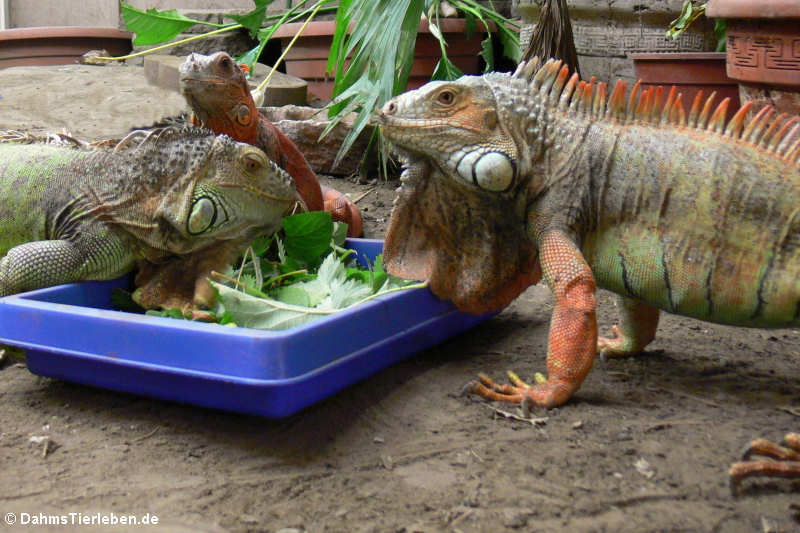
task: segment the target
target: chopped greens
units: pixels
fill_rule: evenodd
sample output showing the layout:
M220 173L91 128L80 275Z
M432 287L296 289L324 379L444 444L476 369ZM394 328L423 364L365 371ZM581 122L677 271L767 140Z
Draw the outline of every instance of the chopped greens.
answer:
M329 213L320 211L297 214L284 218L280 234L254 241L239 263L223 273L216 273L210 281L217 293L217 301L212 314L220 324L272 330L285 329L303 324L390 292L407 289L424 287L426 284L400 279L385 272L380 254L365 268L357 264L354 251L345 249L346 224L333 222ZM111 295L115 307L125 310L132 309L121 290ZM148 315L185 318L181 310L170 309L161 311L147 310Z

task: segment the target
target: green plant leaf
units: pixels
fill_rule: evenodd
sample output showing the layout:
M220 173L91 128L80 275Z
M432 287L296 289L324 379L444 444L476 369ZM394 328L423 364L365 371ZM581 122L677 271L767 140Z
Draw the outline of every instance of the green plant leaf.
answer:
M255 38L257 35L264 21L266 13L267 7L274 0L254 0L255 8L251 11L245 14L227 14L226 16L234 20L249 30L251 37Z
M518 33L508 28L505 24L496 22L497 26L497 35L503 47L503 55L517 63L520 61L522 52L521 52L519 44L519 37Z
M317 211L297 214L284 218L282 224L285 234L284 244L287 256L307 265L314 266L320 264L323 256L328 253L333 233L333 223L330 213L322 211Z
M344 246L347 236L348 224L343 222L336 221L334 223L332 239L333 244L340 246Z
M464 75L446 56L441 57L434 70L431 76L432 80L454 80Z
M692 0L686 0L682 7L681 13L678 18L674 20L670 23L666 32L667 38L676 39L685 31L686 31L691 24L705 13L706 4L705 3L698 6L695 6Z
M481 51L479 55L484 58L485 66L484 72L488 72L494 70L494 49L491 34L487 34L487 36L481 43Z
M189 18L182 15L175 10L158 11L154 7L144 12L121 1L122 15L127 30L135 33L136 37L132 44L137 45L150 45L165 42L173 39L180 33L197 24L202 24L220 28L226 25L210 23Z
M256 239L250 244L253 249L253 253L258 256L263 256L270 246L275 238L275 235L266 235Z
M716 38L717 42L715 50L718 52L726 52L727 36L727 24L725 19L715 19L714 33Z
M260 329L277 330L286 329L306 323L319 318L327 313L312 312L313 310L268 299L252 296L212 281L212 285L217 291L217 297L225 311L238 326Z

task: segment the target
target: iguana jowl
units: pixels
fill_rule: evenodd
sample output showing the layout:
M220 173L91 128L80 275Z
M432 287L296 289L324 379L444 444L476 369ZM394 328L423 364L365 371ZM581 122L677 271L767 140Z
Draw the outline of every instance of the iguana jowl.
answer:
M502 309L529 285L543 277L555 295L547 358L548 380L529 386L514 376L512 386L499 386L485 376L470 389L489 399L554 407L567 401L581 385L599 351L611 356L639 353L654 337L660 310L726 324L759 327L782 327L800 324L800 131L797 118L773 117L773 110L765 108L748 122L746 105L725 125L726 100L714 111L711 100L695 99L688 116L673 88L664 105L660 89L639 93L637 84L628 98L621 81L607 98L606 85L582 82L554 60L538 68L538 60L521 65L513 75L495 73L448 82L434 82L389 101L376 115L377 122L406 165L385 245L384 263L391 274L430 281L432 291L467 311L482 312ZM597 338L595 285L614 291L622 297L622 317L614 338Z
M208 304L213 295L205 279L211 270L225 268L254 237L277 230L282 216L296 199L295 187L289 175L268 159L261 150L199 128L167 129L137 133L125 139L115 150L85 149L47 144L0 143L0 257L0 296L73 281L110 279L131 270L138 260L145 267L137 278L139 302L146 307L184 307L189 303Z

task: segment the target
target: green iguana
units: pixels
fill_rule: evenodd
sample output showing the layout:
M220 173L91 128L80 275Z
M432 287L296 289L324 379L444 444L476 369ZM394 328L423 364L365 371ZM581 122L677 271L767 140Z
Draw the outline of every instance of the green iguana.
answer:
M706 101L696 97L688 116L673 88L662 106L661 89L640 92L638 83L626 99L626 83L618 82L608 98L605 83L583 82L554 59L540 67L537 60L521 64L513 75L494 73L447 82L433 82L385 103L375 120L406 166L385 242L384 263L390 274L416 279L429 279L432 292L469 312L497 311L542 277L554 293L555 303L550 329L547 362L548 378L530 386L512 374L512 385L500 386L484 375L468 389L488 399L548 407L562 405L578 390L598 352L609 357L640 353L654 338L660 310L709 321L749 327L786 327L800 324L800 146L798 118L773 117L773 110L766 107L746 122L747 104L725 125L726 99L713 111L713 96ZM621 322L612 338L597 338L595 286L611 290L621 296Z
M297 146L278 128L258 111L244 73L231 56L224 52L217 52L208 56L196 53L190 54L180 68L180 83L181 91L194 113L192 120L219 133L227 134L236 140L254 145L261 149L294 179L299 193L309 210L324 210L330 213L334 220L348 223L348 237L359 237L364 233L361 215L357 207L347 196L336 190L322 185Z
M130 271L138 261L142 268L136 280L135 298L144 308L175 307L191 310L193 305L209 304L214 295L205 278L212 269L223 270L254 237L277 230L282 216L296 200L295 188L290 176L267 158L261 150L200 128L169 128L131 134L113 150L44 144L0 143L0 296L73 281L110 279Z

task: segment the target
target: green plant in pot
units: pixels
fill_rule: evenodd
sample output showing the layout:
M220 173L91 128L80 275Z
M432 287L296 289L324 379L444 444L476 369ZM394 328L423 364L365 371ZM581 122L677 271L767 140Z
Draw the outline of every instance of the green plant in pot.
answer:
M675 40L698 19L705 15L706 9L708 2L699 2L691 0L686 0L683 6L679 17L671 22L666 32L666 37ZM716 52L724 52L726 49L726 33L727 31L725 19L715 19L714 33L716 38Z

